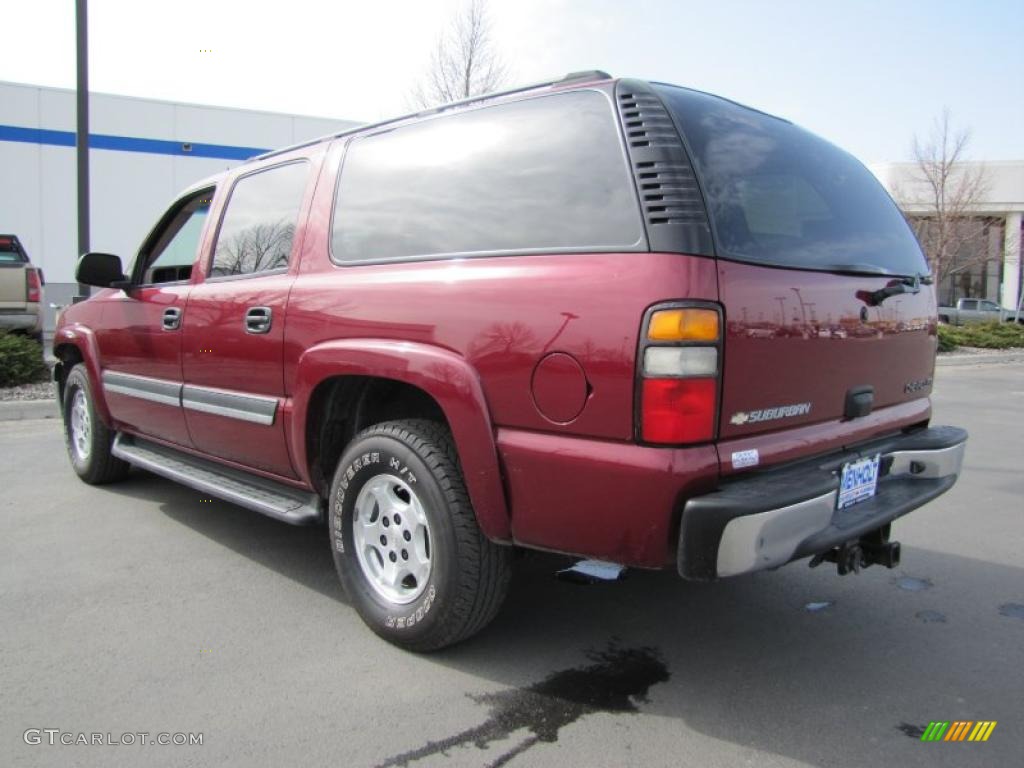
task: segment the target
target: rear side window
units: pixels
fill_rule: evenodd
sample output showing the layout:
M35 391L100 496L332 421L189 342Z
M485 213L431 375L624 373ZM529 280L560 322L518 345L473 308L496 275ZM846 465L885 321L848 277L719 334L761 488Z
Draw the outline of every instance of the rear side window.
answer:
M303 161L275 167L242 177L236 183L229 198L217 238L210 273L212 277L252 274L286 268L290 258L295 230L308 175L308 163Z
M915 275L929 272L920 248L898 208L873 175L854 157L808 132L785 121L711 95L672 86L659 85L655 86L681 127L701 182L717 237L718 255L739 260L811 269Z
M332 236L332 259L347 263L483 253L637 249L645 243L639 209L611 105L603 95L594 91L575 91L443 116L353 140L347 151L336 196Z

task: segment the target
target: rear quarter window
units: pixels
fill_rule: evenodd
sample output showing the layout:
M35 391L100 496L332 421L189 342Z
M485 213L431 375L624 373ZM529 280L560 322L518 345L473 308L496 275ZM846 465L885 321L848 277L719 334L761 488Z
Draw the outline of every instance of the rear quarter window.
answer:
M672 86L655 86L681 129L703 189L716 236L719 256L736 260L812 269L909 275L925 274L929 271L919 245L898 208L875 177L855 158L824 140L788 122L712 95Z
M332 258L339 263L377 262L417 258L521 252L637 250L645 246L642 221L615 116L608 98L596 91L574 91L445 115L353 139L347 150L336 194L332 228Z

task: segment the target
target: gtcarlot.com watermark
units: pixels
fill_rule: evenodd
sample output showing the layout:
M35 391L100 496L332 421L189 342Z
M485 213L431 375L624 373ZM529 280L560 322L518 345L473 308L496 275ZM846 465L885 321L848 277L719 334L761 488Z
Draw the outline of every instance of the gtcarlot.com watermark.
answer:
M29 745L55 745L136 746L158 745L193 746L203 744L203 733L163 732L124 732L117 734L110 732L80 732L66 731L56 728L31 728L24 731L22 740Z

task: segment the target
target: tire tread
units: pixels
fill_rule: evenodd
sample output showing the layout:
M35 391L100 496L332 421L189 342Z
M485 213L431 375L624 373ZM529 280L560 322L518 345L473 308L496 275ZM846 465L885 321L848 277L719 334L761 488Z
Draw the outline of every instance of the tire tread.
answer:
M457 541L459 579L458 588L449 614L450 618L443 626L443 630L417 641L404 644L412 650L421 651L436 650L459 642L477 633L496 616L506 596L511 578L511 560L509 548L490 542L479 529L464 480L454 441L448 428L439 422L423 419L408 419L378 423L362 431L353 441L379 436L390 437L411 448L429 468L448 502Z

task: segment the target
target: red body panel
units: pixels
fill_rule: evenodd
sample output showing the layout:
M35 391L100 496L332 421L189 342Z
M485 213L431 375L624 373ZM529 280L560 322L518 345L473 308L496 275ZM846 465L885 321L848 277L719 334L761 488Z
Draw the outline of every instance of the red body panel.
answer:
M897 295L872 308L856 295L885 287L891 278L774 268L719 261L719 279L727 326L720 433L721 439L843 418L846 391L855 386L873 386L875 409L926 397L931 387L905 392L907 383L932 377L937 343L934 290L923 285L919 293ZM735 425L731 420L734 414L806 402L812 406L805 415Z
M377 376L402 381L422 389L434 398L444 412L460 451L460 458L468 490L482 530L491 538L505 540L510 538L509 521L494 444L493 427L488 415L487 404L477 376L464 359L449 351L436 346L396 341L357 338L324 342L306 351L298 361L291 415L292 451L307 483L309 479L306 449L306 430L310 395L320 382L339 375Z
M184 316L182 340L183 379L186 383L283 399L282 357L286 304L293 277L287 273L242 280L204 282L192 287ZM288 452L283 419L280 414L273 425L253 424L215 414L186 409L186 419L195 447L209 454L288 477L296 477ZM245 311L254 306L269 307L273 312L271 330L265 334L250 334L245 331Z
M502 428L498 433L498 445L506 475L515 541L537 548L584 555L633 566L659 568L671 561L681 505L688 496L712 490L718 478L718 455L712 444L683 449L647 447Z
M165 331L162 326L162 316L165 309L173 307L184 310L189 285L167 285L139 289L130 296L122 291L110 292L96 299L102 308L100 322L93 325L97 337L102 369L123 373L174 381L181 379L181 331ZM107 392L107 405L114 420L127 428L185 446L192 445L182 408L143 400L121 394Z

